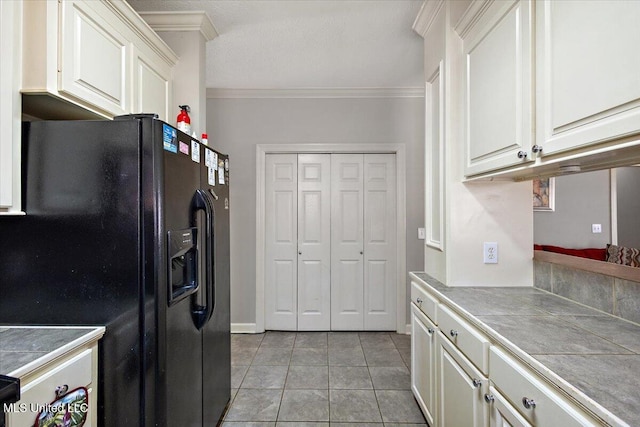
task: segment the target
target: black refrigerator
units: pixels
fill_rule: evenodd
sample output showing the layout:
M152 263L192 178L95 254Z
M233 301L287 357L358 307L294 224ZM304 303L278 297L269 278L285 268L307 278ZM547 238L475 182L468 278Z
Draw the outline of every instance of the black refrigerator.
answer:
M127 115L111 121L36 121L23 124L23 216L0 217L0 324L77 325L106 325L106 333L99 346L99 399L98 418L105 427L140 426L216 426L230 399L229 241L229 159L151 115Z

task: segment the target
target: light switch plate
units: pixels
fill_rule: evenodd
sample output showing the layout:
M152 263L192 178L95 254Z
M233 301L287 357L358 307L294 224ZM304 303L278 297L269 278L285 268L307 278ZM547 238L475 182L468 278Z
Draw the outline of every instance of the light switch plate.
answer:
M418 228L418 239L421 240L425 240L426 236L426 232L425 228Z

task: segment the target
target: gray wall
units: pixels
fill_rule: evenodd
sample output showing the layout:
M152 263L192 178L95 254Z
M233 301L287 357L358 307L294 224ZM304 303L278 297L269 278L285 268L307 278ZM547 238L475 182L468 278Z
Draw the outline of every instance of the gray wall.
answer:
M275 98L267 99L230 99L208 98L207 103L207 131L210 145L230 155L231 185L231 323L255 323L255 293L256 271L255 267L256 201L256 144L319 143L400 143L406 145L407 231L407 270L423 270L423 241L417 239L417 227L423 227L424 217L424 98L364 98L314 99Z
M640 167L626 167L616 169L617 193L617 207L618 245L639 248L640 248Z
M534 243L561 246L571 248L586 248L591 247L604 248L611 240L610 183L609 170L591 172L555 177L555 212L534 212ZM602 224L602 234L596 234L592 233L592 224Z

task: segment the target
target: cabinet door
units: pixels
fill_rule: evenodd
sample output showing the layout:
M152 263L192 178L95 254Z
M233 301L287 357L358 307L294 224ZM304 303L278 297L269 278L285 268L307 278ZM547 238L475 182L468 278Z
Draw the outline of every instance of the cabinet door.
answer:
M532 137L532 2L524 0L494 2L487 8L478 12L479 17L460 31L463 37L465 76L465 140L466 154L465 175L472 175L531 161L531 157L528 153ZM481 8L482 2L476 2L470 9Z
M60 2L62 20L60 28L61 46L59 71L59 88L60 92L76 97L114 115L124 114L128 112L128 60L127 56L129 45L125 37L112 26L114 19L108 20L103 17L114 16L101 2L71 1Z
M134 96L134 105L131 112L138 113L156 113L161 120L168 121L171 116L171 109L172 79L170 67L158 64L157 61L153 61L138 49L134 49L134 58L133 62L134 74L133 86L135 91Z
M2 57L0 64L0 128L2 132L0 136L0 213L7 212L17 212L20 208L20 149L21 127L21 97L19 93L21 68L21 44L20 39L22 16L22 2L0 1L0 53Z
M532 427L504 397L492 386L490 386L489 393L485 395L485 400L490 406L490 418L489 423L490 427Z
M415 304L411 304L411 388L416 399L429 425L434 426L434 421L436 417L435 410L436 409L435 402L436 393L435 386L435 336L436 327L420 310Z
M330 154L298 154L298 285L297 289L298 307L298 330L329 330L331 318L331 280L330 269L331 259L330 206Z
M488 380L468 361L464 355L455 348L442 333L437 332L437 374L438 406L437 415L439 427L457 427L461 426L474 427L482 427L488 425L488 409L484 399L484 395L488 388Z
M537 44L536 75L538 91L536 143L543 147L543 155L558 152L626 136L640 132L640 57L637 52L640 35L640 1L583 0L579 1L547 1L538 1L536 13Z

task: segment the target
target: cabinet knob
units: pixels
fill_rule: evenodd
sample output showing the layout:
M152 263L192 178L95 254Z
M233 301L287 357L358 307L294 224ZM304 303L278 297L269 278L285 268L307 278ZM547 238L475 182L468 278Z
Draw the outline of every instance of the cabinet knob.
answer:
M534 145L531 150L532 150L533 153L539 153L543 151L543 147L538 145Z
M485 403L486 402L490 404L495 400L495 398L492 394L486 393L484 396Z
M525 151L520 151L517 153L517 157L520 159L526 159L528 155L529 154Z
M420 304L424 301L420 298L418 297L417 296L416 301L419 305Z
M535 409L536 405L535 401L532 399L525 397L522 398L522 403L525 408L528 409Z
M458 336L458 331L452 329L451 331L450 329L450 336L454 338Z
M475 388L479 388L482 384L482 380L475 378L472 381L472 383Z
M430 335L434 333L435 332L433 328L428 328L427 331L429 335L430 333Z

